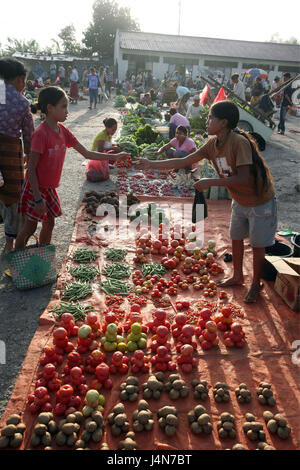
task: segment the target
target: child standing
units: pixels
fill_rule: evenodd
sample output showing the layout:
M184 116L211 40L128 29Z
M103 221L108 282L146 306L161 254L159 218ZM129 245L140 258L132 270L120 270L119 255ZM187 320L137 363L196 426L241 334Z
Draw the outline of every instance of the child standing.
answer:
M98 94L99 78L94 68L90 68L90 73L88 76L89 86L89 90L90 104L89 109L92 109L94 103L94 107L95 109L97 104Z
M45 121L39 125L32 136L31 147L31 152L28 165L28 169L22 191L19 207L19 211L26 215L25 223L16 240L16 249L24 248L29 237L35 232L38 222L42 221L42 227L39 238L39 244L48 244L51 240L55 218L62 214L58 195L56 189L59 185L65 157L66 149L72 147L87 159L100 160L105 160L108 155L87 150L66 127L59 123L66 121L68 114L68 99L66 93L60 88L51 86L41 91L39 95L38 106L46 116ZM128 154L120 153L109 157L115 160L129 158Z
M232 212L230 226L230 236L232 240L232 250L234 271L232 276L220 282L220 286L242 285L244 283L243 270L244 239L249 237L253 252L253 277L251 286L244 300L248 303L256 302L261 288L260 281L265 255L265 248L274 244L274 238L277 226L277 209L273 179L267 166L259 151L256 143L247 133L234 131L239 120L239 111L237 106L229 101L221 101L214 104L210 110L207 123L208 134L214 136L210 140L194 153L184 158L155 162L142 159L136 164L137 168L183 168L205 158L212 161L218 173L220 178L203 178L194 185L200 193L212 186L226 186L232 197Z
M4 223L6 241L4 249L4 254L14 249L14 242L22 225L22 215L18 213L18 204L24 179L24 163L23 146L26 160L30 153L31 141L31 136L34 130L33 118L30 112L30 103L22 94L25 88L26 80L26 70L21 62L14 59L6 58L0 60L0 79L3 79L0 92L0 172L3 178L3 184L0 189L0 210Z

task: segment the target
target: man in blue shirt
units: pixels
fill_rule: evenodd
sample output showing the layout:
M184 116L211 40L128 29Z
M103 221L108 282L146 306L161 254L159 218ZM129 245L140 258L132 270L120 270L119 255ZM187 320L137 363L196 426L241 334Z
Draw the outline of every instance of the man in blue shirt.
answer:
M187 106L186 104L190 97L191 96L190 91L189 89L183 86L178 85L178 83L175 83L174 86L176 88L176 92L178 99L176 103L176 104L178 107L178 112L182 114L187 112Z
M284 135L285 131L285 122L286 116L288 109L288 107L293 105L292 99L291 99L293 92L291 85L289 85L283 92L283 97L280 109L280 118L278 126L278 134ZM287 82L291 77L290 73L286 72L288 73L283 74L284 82Z

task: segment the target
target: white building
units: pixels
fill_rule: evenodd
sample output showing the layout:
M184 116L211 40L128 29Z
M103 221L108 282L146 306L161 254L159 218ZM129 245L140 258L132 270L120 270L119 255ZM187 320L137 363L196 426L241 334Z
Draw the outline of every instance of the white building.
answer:
M174 71L184 66L185 72L189 71L194 79L198 75L205 75L208 71L217 70L221 72L228 78L232 72L240 73L253 67L262 69L269 73L270 81L277 75L281 76L283 72L300 73L300 46L287 44L233 40L213 38L192 37L150 33L117 31L115 41L114 62L119 80L124 80L127 71L136 73L140 70L150 70L155 78L163 79L165 73Z

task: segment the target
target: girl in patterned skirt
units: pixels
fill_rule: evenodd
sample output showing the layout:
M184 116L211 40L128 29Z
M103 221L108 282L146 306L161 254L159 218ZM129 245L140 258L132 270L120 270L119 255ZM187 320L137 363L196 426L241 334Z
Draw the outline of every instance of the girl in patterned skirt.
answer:
M87 150L66 127L60 124L68 118L68 99L65 93L61 88L51 86L44 89L40 92L37 106L46 116L45 121L40 124L33 134L31 144L31 152L28 165L28 169L22 192L18 210L26 215L25 223L16 240L16 249L24 248L29 237L35 232L38 222L42 221L42 227L39 238L40 245L50 243L55 219L62 214L58 195L56 189L59 185L65 157L66 149L72 147L87 159L100 160L107 160L107 154ZM124 153L118 153L109 157L115 160L126 159L131 155Z

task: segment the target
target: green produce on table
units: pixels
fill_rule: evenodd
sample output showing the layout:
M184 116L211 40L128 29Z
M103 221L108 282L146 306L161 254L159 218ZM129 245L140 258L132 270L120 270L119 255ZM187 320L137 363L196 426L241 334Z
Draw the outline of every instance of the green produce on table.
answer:
M83 281L90 281L100 274L98 269L96 266L83 264L84 265L81 265L71 269L71 274L77 279Z
M134 104L138 101L137 100L136 98L132 96L128 96L127 98L127 102L130 103Z
M149 160L156 160L157 158L155 155L155 154L160 148L160 146L158 144L154 143L149 145L145 144L142 146L140 146L140 148L143 147L143 148L140 153L140 154L143 158L147 158Z
M122 249L118 248L108 248L105 252L105 254L106 258L112 261L123 261L127 254L127 250Z
M123 152L129 153L131 156L131 158L134 158L139 156L139 149L138 145L131 140L127 139L127 140L120 139L118 143L121 148Z
M123 281L114 279L110 279L108 280L99 282L99 288L107 294L130 295L129 294L132 289L132 287L127 281Z
M140 127L135 133L136 141L137 145L140 145L144 143L153 144L151 143L157 142L158 137L162 135L158 132L153 130L151 126L147 123L144 127Z
M82 282L78 281L79 282L74 282L67 285L66 285L65 289L63 293L63 298L67 298L71 301L75 301L86 297L92 293L92 289L90 284L86 282Z
M150 276L156 275L163 276L167 271L167 269L160 263L150 262L152 263L147 263L143 264L141 269L142 271L143 276L145 277L148 275L152 275Z
M78 302L67 302L61 301L59 306L54 307L50 312L56 313L58 319L59 318L61 317L63 313L70 313L73 315L74 321L76 321L80 320L85 321L87 316L88 311L93 311L94 307L86 305L84 305Z
M127 102L127 100L125 96L123 95L119 95L115 97L114 102L114 107L121 108L126 106Z
M103 270L103 274L108 277L115 279L119 279L126 278L130 277L130 273L131 271L129 266L125 263L116 262L105 266Z
M98 254L93 250L82 248L80 248L74 253L72 259L80 263L85 263L90 262L96 260L99 256L99 254Z

